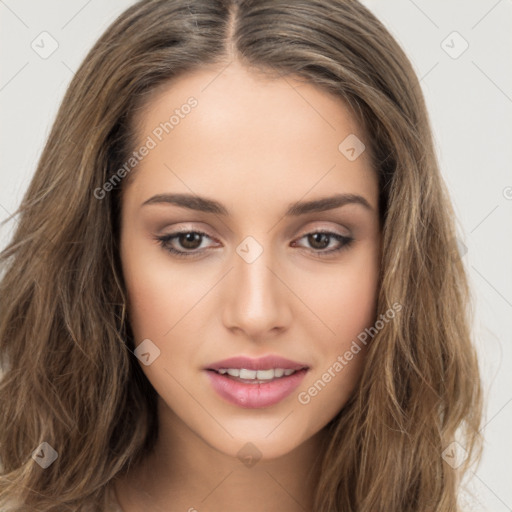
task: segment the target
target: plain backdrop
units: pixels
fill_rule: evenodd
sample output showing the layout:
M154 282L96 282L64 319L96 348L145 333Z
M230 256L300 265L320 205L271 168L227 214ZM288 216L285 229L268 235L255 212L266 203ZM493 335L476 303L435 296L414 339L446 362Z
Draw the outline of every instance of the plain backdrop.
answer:
M463 496L467 511L512 512L511 430L512 426L512 104L512 0L387 0L363 1L390 30L408 54L420 78L430 114L443 176L448 185L457 215L463 259L470 277L476 305L474 337L478 346L487 399L487 411L482 432L485 438L484 458L470 478L469 487L474 496ZM44 0L0 0L0 222L16 210L29 183L67 85L90 47L117 15L134 2L127 0ZM0 229L0 248L5 247L16 221L12 219Z

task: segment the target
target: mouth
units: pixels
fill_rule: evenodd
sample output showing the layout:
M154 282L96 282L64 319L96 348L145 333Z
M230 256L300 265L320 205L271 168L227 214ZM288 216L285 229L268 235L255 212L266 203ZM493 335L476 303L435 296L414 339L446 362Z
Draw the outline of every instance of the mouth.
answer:
M255 359L244 357L237 357L223 360L203 368L208 377L209 383L215 392L225 401L238 407L249 409L258 409L270 407L284 401L299 386L310 369L308 365L277 356L267 356L259 359Z
M224 400L239 407L250 409L270 407L286 399L301 383L310 368L307 364L298 362L276 355L269 355L259 358L240 356L222 360L203 368L214 391Z

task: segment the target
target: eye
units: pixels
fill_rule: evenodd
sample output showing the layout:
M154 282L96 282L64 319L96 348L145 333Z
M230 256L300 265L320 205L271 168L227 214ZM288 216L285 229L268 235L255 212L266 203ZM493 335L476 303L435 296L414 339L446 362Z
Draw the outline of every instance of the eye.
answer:
M192 231L181 231L160 236L155 237L161 247L170 253L178 257L192 257L197 256L206 250L202 245L202 241L206 238L213 239L208 234L200 231ZM327 257L339 252L344 249L348 248L354 239L334 232L326 231L316 231L303 236L298 240L306 239L310 245L312 252L321 257ZM332 241L336 243L335 247L328 250L324 250L330 246ZM297 246L297 242L292 242L292 246ZM180 246L177 249L176 245Z
M308 244L312 247L312 252L321 257L329 257L349 247L354 240L352 237L344 236L334 232L326 231L314 231L316 232L309 233L300 238L299 240L303 239L307 239ZM324 250L330 246L332 241L336 242L334 247L328 250ZM295 246L297 242L293 242L293 246Z
M181 231L156 237L156 239L163 248L169 252L179 257L193 257L203 252L204 248L198 251L202 245L201 243L204 238L211 238L208 234L198 231ZM174 246L178 243L183 250Z

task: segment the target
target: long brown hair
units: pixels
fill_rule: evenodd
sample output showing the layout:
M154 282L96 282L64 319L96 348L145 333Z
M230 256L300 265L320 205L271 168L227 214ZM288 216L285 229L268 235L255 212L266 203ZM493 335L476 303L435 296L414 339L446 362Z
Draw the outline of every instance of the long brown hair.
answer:
M471 313L467 279L457 251L454 214L437 165L429 122L419 82L405 54L383 25L360 2L347 0L143 0L126 10L105 32L86 57L69 86L34 175L17 213L17 229L1 256L2 278L0 285L0 358L3 374L0 386L0 508L16 500L15 511L103 510L108 482L150 451L157 436L156 394L133 355L134 341L124 309L126 298L118 251L119 213L123 183L107 193L94 194L117 173L134 149L134 113L150 96L150 91L189 71L209 65L222 69L235 58L249 68L275 76L297 76L345 100L368 133L374 167L379 177L382 230L382 252L378 315L398 301L404 309L372 339L360 384L348 403L328 425L328 449L322 465L314 512L456 511L459 477L480 454L481 387L477 362L469 331ZM49 469L42 469L32 458L33 451L45 441L59 454ZM441 454L456 439L469 455L457 470Z

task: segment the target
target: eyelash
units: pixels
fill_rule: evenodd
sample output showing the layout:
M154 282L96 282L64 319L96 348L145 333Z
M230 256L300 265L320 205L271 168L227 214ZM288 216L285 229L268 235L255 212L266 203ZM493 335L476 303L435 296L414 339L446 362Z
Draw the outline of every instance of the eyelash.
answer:
M208 234L200 231L190 230L185 230L154 237L162 248L175 256L182 258L193 258L205 250L194 250L194 252L179 251L169 245L172 240L178 238L180 235L192 233L211 238ZM340 247L326 251L312 249L316 256L323 258L333 256L333 255L349 248L354 240L354 238L345 236L333 232L320 230L307 233L298 239L299 240L308 236L308 235L323 234L333 238L342 243Z

